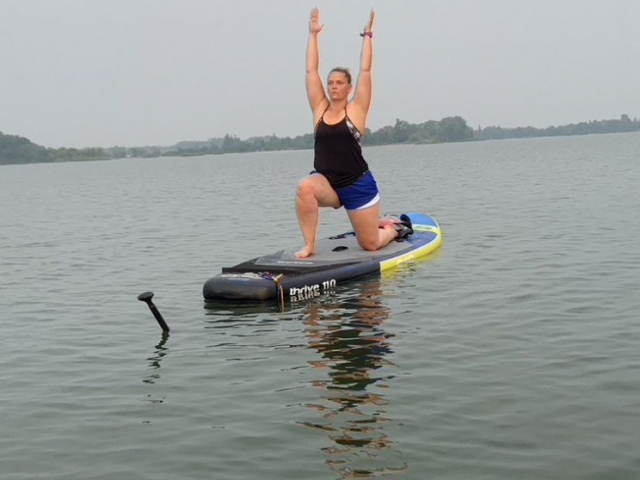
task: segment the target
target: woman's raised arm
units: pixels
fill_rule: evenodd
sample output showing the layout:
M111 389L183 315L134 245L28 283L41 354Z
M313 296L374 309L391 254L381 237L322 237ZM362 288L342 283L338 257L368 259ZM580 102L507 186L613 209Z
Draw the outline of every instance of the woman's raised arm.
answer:
M360 68L356 85L356 89L353 102L356 107L359 116L362 115L364 121L368 113L370 107L372 95L372 77L371 73L373 57L373 48L372 44L373 28L376 13L372 10L362 33L363 39L360 64Z
M306 85L308 100L314 116L314 125L325 106L327 99L319 72L319 57L318 36L323 27L320 23L320 14L318 9L314 8L311 12L309 24L309 36L307 45L306 62Z

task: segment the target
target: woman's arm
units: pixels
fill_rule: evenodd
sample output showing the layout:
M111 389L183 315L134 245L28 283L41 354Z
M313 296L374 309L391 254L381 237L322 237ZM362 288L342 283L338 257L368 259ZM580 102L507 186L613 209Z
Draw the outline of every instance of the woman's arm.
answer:
M307 45L306 62L306 86L308 99L314 118L314 126L322 112L326 106L327 99L319 72L319 57L318 36L323 27L320 23L320 14L317 8L313 8L309 23L309 37Z
M361 54L360 69L356 85L356 89L353 101L357 115L362 121L362 131L364 131L367 115L370 107L372 95L372 77L371 73L373 57L372 37L373 35L373 26L375 18L375 12L372 10L363 32L363 42Z

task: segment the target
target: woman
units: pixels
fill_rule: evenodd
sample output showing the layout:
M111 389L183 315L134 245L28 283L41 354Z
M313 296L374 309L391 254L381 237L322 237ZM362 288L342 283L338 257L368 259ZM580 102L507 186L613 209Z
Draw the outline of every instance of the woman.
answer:
M327 82L328 97L325 92L319 72L318 36L323 27L318 9L314 8L311 13L306 59L306 89L315 127L315 143L314 172L300 182L297 193L296 212L306 245L295 254L299 258L305 258L315 254L317 230L319 219L319 207L339 208L344 205L360 246L365 250L374 251L383 247L396 238L402 238L412 233L409 217L401 216L402 222L392 221L380 222L380 197L375 180L362 154L360 141L365 130L372 94L372 81L371 76L373 27L375 16L373 10L362 34L363 40L359 73L354 96L348 99L352 91L351 76L347 69L335 68L330 72Z

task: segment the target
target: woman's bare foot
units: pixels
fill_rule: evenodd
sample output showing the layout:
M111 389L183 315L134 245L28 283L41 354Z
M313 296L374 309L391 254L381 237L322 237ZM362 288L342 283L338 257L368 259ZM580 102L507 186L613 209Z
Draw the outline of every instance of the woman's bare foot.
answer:
M314 249L310 246L306 246L294 254L296 257L301 259L303 258L307 258L315 253Z
M397 232L396 225L399 223L395 222L389 222L384 225L385 226L381 226L378 228L385 230L392 230L394 233L395 234L393 238L397 238Z
M396 218L390 217L384 217L379 219L379 228L385 228L389 226L395 226L396 224L400 223L400 220Z

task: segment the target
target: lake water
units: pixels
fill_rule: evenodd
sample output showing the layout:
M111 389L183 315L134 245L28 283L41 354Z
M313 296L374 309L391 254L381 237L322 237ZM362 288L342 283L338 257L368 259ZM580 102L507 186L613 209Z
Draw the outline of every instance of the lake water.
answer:
M3 344L0 350L0 479L307 479L369 478L436 479L640 479L640 133L440 145L376 147L364 149L382 190L385 213L424 212L439 220L445 237L442 248L426 260L382 278L373 276L340 287L332 294L285 306L203 306L201 284L225 266L301 242L293 209L294 184L311 168L311 151L303 151L0 167L0 312ZM135 297L145 290L155 291L154 301L173 330L165 339L147 307ZM325 211L320 235L344 232L349 227L344 211Z

